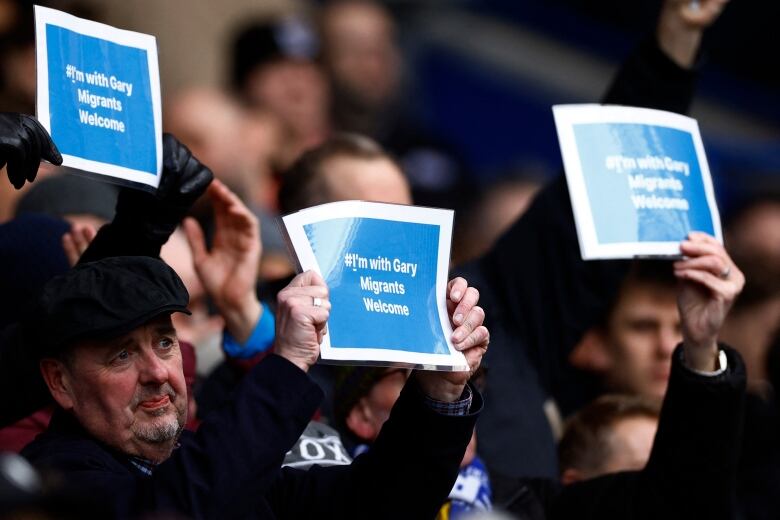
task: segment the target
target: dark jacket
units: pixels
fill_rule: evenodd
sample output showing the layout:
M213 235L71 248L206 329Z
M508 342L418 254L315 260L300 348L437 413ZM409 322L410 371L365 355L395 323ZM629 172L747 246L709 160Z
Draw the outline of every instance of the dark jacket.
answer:
M60 472L71 486L106 498L117 517L133 517L149 511L174 512L193 518L369 518L432 518L446 498L458 474L459 464L469 440L478 413L457 417L435 414L425 403L414 383L407 384L372 450L346 467L315 467L308 471L280 468L285 454L301 435L322 397L321 391L300 369L275 354L258 364L242 382L229 407L206 418L195 435L184 431L179 444L169 459L155 467L152 477L140 473L126 456L94 440L65 411L57 413L48 430L22 451L36 466ZM483 402L476 391L471 410L478 412Z
M725 372L717 376L700 375L686 368L682 362L682 347L674 352L668 390L665 397L651 454L646 466L642 471L616 473L562 487L557 481L520 479L515 484L514 499L502 505L525 520L562 520L575 518L581 520L730 519L736 516L736 478L742 435L746 379L744 362L736 351L725 347L729 366Z
M497 497L502 494L501 478L534 477L554 478L558 475L555 442L543 409L546 400L553 397L565 414L593 399L585 377L571 368L566 358L585 332L603 318L629 268L626 261L582 261L565 178L561 175L541 191L525 214L506 232L486 255L455 270L481 291L480 305L486 310L485 322L491 332L491 347L484 360L488 370L485 409L479 426L480 454L489 466ZM604 99L604 103L640 106L682 112L687 109L693 94L694 73L677 66L659 50L653 38L647 38L625 62Z
M741 441L745 396L746 376L744 363L736 351L727 348L728 368L723 374L712 377L697 374L682 365L682 348L678 347L674 355L668 390L664 400L657 432L648 464L642 472L627 472L610 475L566 487L556 500L550 519L623 519L632 520L705 518L711 520L736 518L736 479Z

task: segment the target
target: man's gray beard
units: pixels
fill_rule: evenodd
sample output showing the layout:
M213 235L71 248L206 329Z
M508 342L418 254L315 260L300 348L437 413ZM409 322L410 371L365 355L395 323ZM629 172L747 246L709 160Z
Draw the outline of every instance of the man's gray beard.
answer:
M170 416L160 420L158 423L151 425L135 426L133 432L136 437L143 441L154 444L161 444L176 439L183 429L184 425L179 423L178 417L174 416Z
M184 428L184 419L179 417L179 411L176 407L176 393L169 383L165 383L158 388L145 388L135 396L133 407L137 407L140 402L147 398L156 396L161 394L170 396L170 405L176 414L169 417L165 417L170 411L168 407L148 412L152 415L160 417L159 421L151 425L134 425L133 430L135 437L148 443L159 444L176 439Z

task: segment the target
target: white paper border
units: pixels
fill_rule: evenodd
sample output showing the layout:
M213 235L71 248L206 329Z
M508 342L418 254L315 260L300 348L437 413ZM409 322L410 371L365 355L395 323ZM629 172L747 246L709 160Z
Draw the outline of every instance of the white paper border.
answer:
M35 17L37 85L36 111L39 122L51 133L51 121L49 109L49 88L46 25L54 25L84 35L112 42L120 45L142 49L147 52L156 145L156 160L157 176L147 172L63 154L63 165L143 184L157 188L161 177L162 169L162 122L160 80L156 38L151 35L119 29L105 24L79 18L57 10L35 5L34 10Z
M381 363L395 366L456 371L468 371L469 367L464 355L455 349L451 341L452 329L446 307L446 295L452 231L453 211L449 210L392 204L357 201L344 201L320 205L284 216L282 220L303 271L311 269L322 275L321 270L304 230L304 225L340 218L370 218L390 221L437 225L439 229L438 257L436 276L436 294L438 313L449 354L425 354L400 350L359 348L332 348L330 342L330 335L325 335L321 347L321 360L328 361Z
M552 107L578 235L582 258L587 260L643 257L680 257L679 241L651 242L629 242L606 244L599 244L584 179L573 127L577 124L606 123L629 123L660 126L676 129L690 133L698 160L707 203L711 215L716 240L723 242L719 212L717 207L711 175L703 145L697 120L679 114L653 109L612 105L583 104L579 105L556 105Z

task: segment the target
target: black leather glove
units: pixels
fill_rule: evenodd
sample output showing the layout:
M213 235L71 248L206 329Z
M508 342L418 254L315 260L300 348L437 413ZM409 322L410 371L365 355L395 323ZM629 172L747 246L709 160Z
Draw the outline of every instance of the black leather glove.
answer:
M26 181L32 182L37 174L41 159L45 159L51 163L58 165L62 163L62 157L50 137L48 133L36 119L29 115L14 113L0 113L0 169L7 164L7 171L10 182L16 189L20 189Z
M187 147L182 144L172 134L163 134L163 171L160 184L155 194L132 188L123 188L118 197L114 220L102 228L78 262L83 263L107 257L124 255L159 256L160 250L195 202L205 191L213 178L213 173L193 156Z

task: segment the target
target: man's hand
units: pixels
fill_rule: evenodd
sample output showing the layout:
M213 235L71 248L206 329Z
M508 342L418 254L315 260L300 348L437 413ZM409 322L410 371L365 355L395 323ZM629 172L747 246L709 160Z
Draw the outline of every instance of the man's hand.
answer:
M482 324L485 317L483 309L477 305L479 298L479 293L475 288L469 287L465 279L459 277L451 280L448 284L447 306L453 328L452 341L456 349L463 353L468 363L470 371L464 372L416 371L417 380L423 392L430 398L444 402L453 402L460 398L469 379L479 367L482 358L487 350L489 342L489 330Z
M693 64L699 48L703 31L717 19L729 0L666 0L662 8L656 32L660 48L674 61L683 68L690 68Z
M213 204L215 215L215 233L211 251L207 250L202 229L195 219L187 218L184 222L184 228L192 253L196 271L207 293L212 299L225 320L227 329L236 340L243 343L248 339L259 320L262 308L255 292L261 252L259 221L236 195L217 179L209 187L207 192Z
M715 371L718 354L717 338L724 319L735 299L742 289L745 280L743 275L720 244L712 237L703 233L691 232L688 240L681 242L680 250L687 258L674 263L675 276L681 281L678 297L678 305L681 318L686 365L690 368L703 371Z
M62 164L62 157L50 137L48 133L36 119L28 115L13 113L0 113L0 169L7 165L7 174L12 185L17 189L21 189L26 181L31 182L35 179L42 158L56 165Z
M328 297L328 288L321 276L313 271L307 271L295 277L286 288L279 292L277 297L278 305L276 323L275 353L285 358L306 372L317 361L320 351L320 344L326 331L326 324L331 306Z

